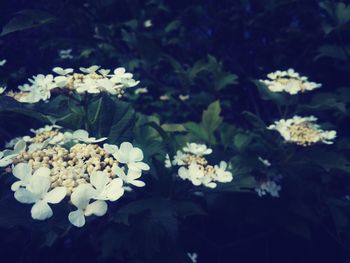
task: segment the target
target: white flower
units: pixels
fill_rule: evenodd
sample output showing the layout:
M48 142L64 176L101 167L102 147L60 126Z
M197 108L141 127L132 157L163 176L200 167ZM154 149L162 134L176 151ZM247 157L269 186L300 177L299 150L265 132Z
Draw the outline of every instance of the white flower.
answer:
M4 151L0 152L0 167L5 167L12 163L13 162L13 158L17 157L16 156L16 154L12 154L6 155L4 154L7 152Z
M183 148L184 153L185 152L188 152L198 156L207 155L212 153L212 149L208 148L207 147L205 144L189 143L187 143L186 147Z
M99 79L96 81L97 85L97 87L113 95L115 95L117 94L117 90L118 88L122 88L122 85L117 85L109 79L105 78L103 79Z
M53 71L58 74L64 76L73 72L73 69L72 68L68 68L64 69L61 67L56 67L52 69L54 70Z
M110 73L110 70L108 69L100 69L98 72L103 76L105 77L109 75L108 74Z
M185 101L189 99L191 97L189 95L185 95L181 94L178 96L181 101Z
M12 192L13 191L17 191L20 187L25 187L27 186L32 175L32 166L28 163L20 163L15 166L12 167L12 172L15 177L19 179L19 181L14 182L11 187ZM41 171L40 169L37 170L39 174Z
M137 171L129 169L127 175L125 173L123 169L117 166L112 169L112 172L115 174L127 184L129 184L133 185L137 187L144 187L145 185L146 184L142 181L136 179L139 179L141 176L141 171Z
M153 26L152 20L148 19L149 20L145 20L143 24L145 28L148 28Z
M165 160L164 164L166 168L168 168L172 167L172 162L171 162L169 154L166 154Z
M233 179L232 173L229 171L226 170L229 168L227 162L223 161L221 161L219 165L220 166L216 165L214 167L217 181L220 182L224 183L227 182L231 182Z
M190 259L192 262L193 263L197 263L197 259L198 257L197 253L193 252L193 253L188 252L187 255Z
M141 162L144 158L142 150L140 148L134 147L131 143L127 142L123 142L120 146L120 147L113 155L115 159L119 162L123 164L127 164L128 168L135 171L148 170L150 169L149 165L143 162Z
M59 50L59 55L61 59L73 59L73 56L71 55L72 49L68 49L64 50Z
M191 163L188 168L188 169L184 167L183 166L179 168L178 173L179 177L183 179L183 180L187 179L191 181L193 184L197 186L201 184L205 175L203 169L201 169L201 167L195 163Z
M22 140L17 141L15 145L13 150L10 150L8 149L1 152L0 153L0 167L5 167L13 162L13 160L15 157L26 149L26 143L25 141L21 139Z
M173 165L178 165L180 166L185 164L184 160L185 161L188 157L188 154L181 152L183 151L178 150L172 162Z
M85 216L95 215L98 216L103 216L107 211L107 203L104 201L98 200L91 203L90 202L96 194L96 190L89 184L80 184L71 195L71 200L72 204L76 206L77 210L70 212L68 216L69 220L73 225L77 227L81 227L85 225Z
M6 89L6 87L0 87L0 95L4 93Z
M146 88L137 88L134 92L135 95L143 94L148 93L148 89Z
M107 139L107 137L102 137L104 138L97 139L94 137L89 137L89 133L87 131L80 129L78 130L77 130L72 133L65 133L65 137L69 140L76 140L81 142L90 143L95 143L103 141Z
M262 183L255 189L258 195L259 196L261 197L267 194L268 193L273 197L279 197L279 193L281 189L281 186L275 183L277 182L269 180Z
M48 203L55 204L59 203L65 196L67 191L65 187L59 187L52 189L54 190L49 191L50 187L50 169L43 167L37 170L29 179L26 188L19 188L15 193L15 199L21 203L34 204L31 210L31 214L33 219L40 220L44 220L51 217L53 213Z
M94 73L100 68L100 66L94 65L93 65L88 68L81 67L79 68L81 72L89 74Z
M97 81L93 79L89 78L85 78L81 84L77 84L76 92L81 93L88 92L86 93L96 94L100 93L100 90L98 88L99 85Z
M98 172L94 172L90 177L90 181L91 183L95 188L95 194L93 198L97 200L104 200L115 201L119 199L124 193L123 184L123 180L119 178L114 178L116 179L110 180L110 179L107 175L100 171L96 171Z
M8 60L4 59L0 61L0 66L4 66L7 61Z
M114 69L114 75L111 75L111 79L110 80L115 83L119 83L122 84L127 87L133 87L135 86L140 82L133 79L133 74L129 73L126 72L125 68L121 67Z

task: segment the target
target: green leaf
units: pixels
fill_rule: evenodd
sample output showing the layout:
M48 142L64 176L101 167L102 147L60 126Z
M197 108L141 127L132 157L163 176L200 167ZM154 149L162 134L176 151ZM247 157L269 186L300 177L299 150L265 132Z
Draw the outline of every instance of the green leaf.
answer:
M55 19L52 15L44 11L38 10L23 10L21 11L16 13L16 14L2 29L2 31L0 35L1 36L7 35L7 34L32 28L44 25L50 23L51 23L56 20Z
M213 140L213 134L215 130L219 127L222 122L223 118L221 117L220 116L221 110L220 103L219 101L215 101L208 106L207 110L204 111L202 115L202 120L201 125L206 132L208 136L208 138L209 142L212 138Z
M238 133L240 134L236 134L234 138L234 144L236 148L240 151L241 151L252 141L252 137L250 135L243 133Z
M217 76L215 80L215 88L216 90L220 90L224 88L229 85L236 84L237 84L237 82L238 76L234 74L228 73L224 73L220 75L222 76Z
M208 140L208 137L206 132L201 125L198 124L193 122L188 122L184 124L184 127L193 135L201 140L206 141Z
M168 33L172 31L177 30L181 25L181 21L179 20L174 20L168 24L165 28L166 29L164 29L166 33Z

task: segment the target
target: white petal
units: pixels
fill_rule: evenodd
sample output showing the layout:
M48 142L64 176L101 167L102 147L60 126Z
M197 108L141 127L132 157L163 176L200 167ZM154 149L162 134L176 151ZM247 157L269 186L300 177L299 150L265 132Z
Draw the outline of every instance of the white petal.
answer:
M72 212L70 212L68 216L70 223L77 227L81 227L85 225L85 217L83 211L80 209L77 210Z
M44 220L50 218L53 214L52 210L49 205L45 202L44 201L40 201L36 203L35 203L32 208L31 211L32 218L38 220Z
M94 172L90 177L90 181L93 186L98 190L96 191L102 191L105 187L109 181L109 179L107 175L100 171L96 172Z
M12 172L15 177L22 180L26 180L25 179L30 177L32 173L32 168L30 164L28 163L20 163L18 164L12 168Z
M81 209L85 209L89 203L91 199L96 193L91 184L81 184L75 189L71 196L71 201L76 207Z
M52 190L45 195L44 199L47 203L51 203L55 204L61 202L59 201L63 200L66 195L67 191L68 190L64 187L57 187Z
M139 180L134 180L130 182L129 183L137 187L144 187L145 185L145 183Z
M143 157L143 153L142 150L136 147L132 149L131 148L130 155L130 161L135 162L142 161Z
M129 169L137 171L145 170L146 171L150 170L150 169L149 165L143 162L137 162L135 163L129 163L128 166Z
M19 188L14 194L15 199L20 202L23 203L29 204L34 203L39 199L38 195L35 194L23 188Z
M77 130L73 133L73 137L77 138L78 139L85 139L89 137L89 135L87 131L80 129L81 130Z
M97 216L102 216L107 212L107 208L108 208L107 204L105 201L101 201L99 200L92 203L87 206L84 214L87 216L89 216L93 214Z
M15 153L19 153L25 150L26 148L26 142L23 140L19 140L15 145L14 147L14 151Z
M112 154L118 151L118 146L110 144L105 143L104 145L103 143L103 147L106 152L110 154Z
M23 185L23 181L16 181L18 182L14 182L11 186L11 190L15 192L16 191Z
M118 176L118 177L122 178L122 179L126 177L126 175L123 169L117 166L113 168L112 172Z
M50 187L50 177L46 175L42 174L36 175L35 173L29 180L29 184L27 185L27 189L32 192L42 197L47 193ZM41 169L40 167L38 170Z
M119 178L115 178L117 179L114 179L109 183L105 189L102 194L104 195L105 199L106 200L115 201L121 197L124 193L124 189L122 188L123 184L123 180Z

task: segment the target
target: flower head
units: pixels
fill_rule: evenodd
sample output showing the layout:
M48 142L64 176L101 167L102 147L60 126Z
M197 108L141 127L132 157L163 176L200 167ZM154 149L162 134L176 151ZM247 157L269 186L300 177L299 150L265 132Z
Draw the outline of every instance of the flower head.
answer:
M282 119L269 126L268 129L277 130L284 139L284 140L288 142L292 142L304 146L308 146L320 142L327 144L332 144L336 136L336 131L323 131L320 127L316 122L317 118L313 116L306 117L294 116L293 118L285 120L286 119Z
M292 95L294 95L298 93L308 91L321 87L322 85L317 83L308 81L308 78L300 75L292 69L288 69L287 71L278 71L271 73L267 74L268 80L259 80L263 83L266 84L269 90L273 92L286 92Z

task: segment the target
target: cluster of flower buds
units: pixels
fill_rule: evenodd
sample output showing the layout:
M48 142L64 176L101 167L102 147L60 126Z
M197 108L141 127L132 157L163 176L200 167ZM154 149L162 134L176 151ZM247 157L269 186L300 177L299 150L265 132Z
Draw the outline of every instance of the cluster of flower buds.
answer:
M208 148L203 144L192 143L188 143L182 150L178 150L172 161L168 155L166 156L165 165L166 167L177 166L181 166L178 170L178 175L181 179L186 180L190 180L193 184L197 186L202 185L206 187L213 188L217 187L217 182L224 183L231 182L233 178L232 173L226 169L230 168L226 161L221 161L219 165L213 166L209 164L207 160L204 156L212 153L212 149Z
M58 91L75 92L79 94L89 93L93 94L105 92L118 97L122 97L126 88L137 86L136 85L140 82L133 79L133 74L126 72L125 68L120 67L115 69L112 74L110 70L102 69L98 66L94 65L88 68L80 68L80 73L74 73L73 68L68 68L64 69L60 67L53 68L53 70L57 75L55 76L51 74L46 75L40 74L29 80L30 84L26 84L18 87L20 91L16 92L11 91L6 94L21 102L28 103L35 103L48 100L51 96L52 91Z
M35 136L26 136L12 140L6 145L11 148L0 152L0 166L5 167L7 171L12 173L18 180L12 184L11 188L14 193L15 199L22 203L34 204L31 210L32 219L43 220L51 217L53 213L49 205L58 203L63 200L66 196L70 198L69 204L73 204L77 209L71 212L68 217L70 222L79 228L85 224L85 217L92 215L101 216L107 212L107 201L115 201L122 197L125 190L131 190L130 186L142 187L146 184L140 179L143 170L149 170L149 166L143 162L143 151L128 142L123 142L120 146L108 144L98 145L97 143L106 140L107 138L96 139L92 137L84 130L70 131L63 132L61 127L55 126L46 126L37 130L32 130Z
M278 71L271 73L267 74L268 80L259 80L265 84L270 91L275 92L286 92L292 95L302 92L309 91L321 87L322 85L317 83L308 81L308 78L304 76L300 76L300 74L296 72L292 69L288 69L287 71Z
M316 122L317 118L313 116L305 117L295 116L290 119L282 119L269 126L268 129L273 130L277 130L286 142L292 142L304 146L308 146L319 142L327 144L333 144L333 141L336 137L336 131L333 130L327 131L322 130Z

